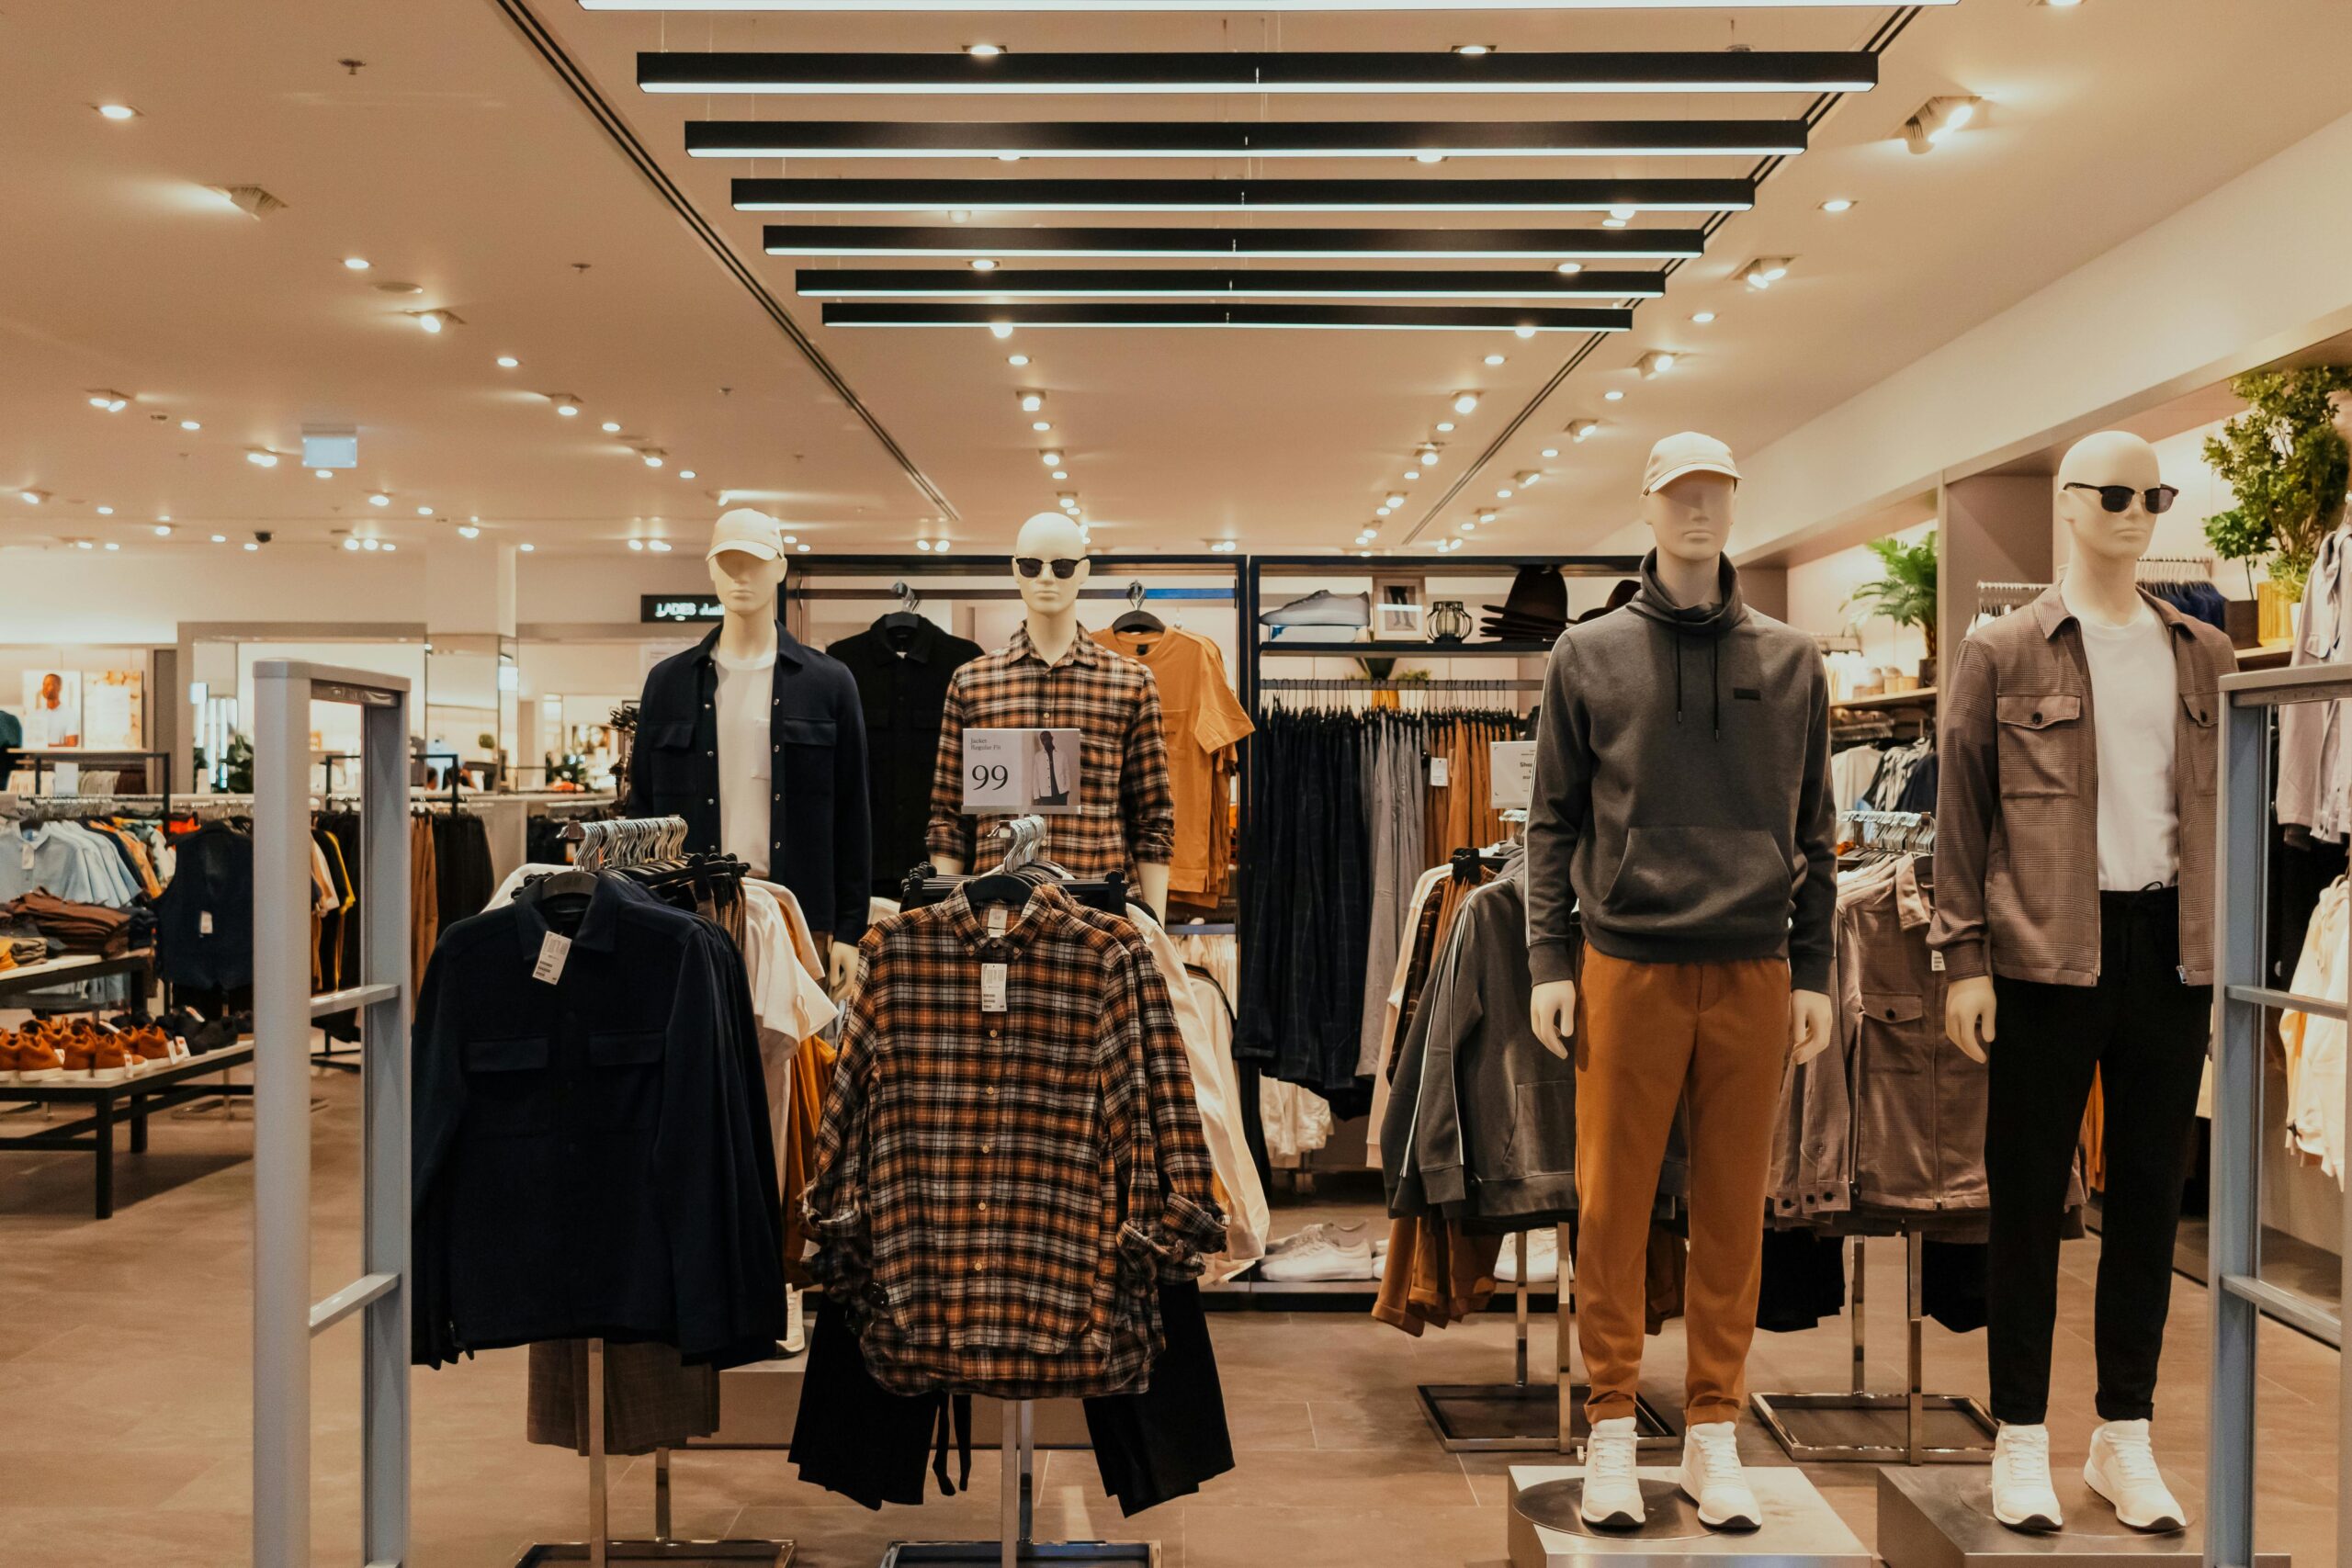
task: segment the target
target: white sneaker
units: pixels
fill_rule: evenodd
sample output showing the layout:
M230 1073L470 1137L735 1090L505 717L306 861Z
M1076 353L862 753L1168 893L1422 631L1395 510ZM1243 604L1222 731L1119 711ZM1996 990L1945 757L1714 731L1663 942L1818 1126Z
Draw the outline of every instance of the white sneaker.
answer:
M1679 1480L1680 1490L1698 1506L1702 1523L1711 1528L1735 1531L1751 1531L1760 1527L1762 1513L1751 1490L1746 1483L1737 1447L1736 1424L1727 1421L1691 1425L1687 1430Z
M1555 1283L1558 1277L1557 1233L1555 1229L1544 1228L1527 1233L1526 1253L1529 1284ZM1498 1283L1510 1285L1519 1283L1515 1266L1517 1246L1507 1240L1498 1259L1496 1277Z
M1996 1436L1990 1479L1994 1515L2000 1523L2014 1529L2040 1533L2055 1532L2063 1527L2063 1517L2050 1474L2050 1437L2046 1426L2001 1425Z
M1645 1523L1645 1514L1636 1466L1638 1439L1635 1418L1628 1416L1594 1423L1585 1448L1585 1471L1580 1512L1583 1523L1593 1528L1618 1530L1638 1529Z
M1370 1280L1375 1276L1369 1244L1340 1245L1323 1235L1317 1235L1283 1252L1264 1258L1260 1267L1260 1279L1272 1282L1295 1282Z
M2145 1420L2106 1423L2094 1431L2083 1475L2090 1489L2114 1507L2120 1521L2132 1529L2154 1533L2178 1531L2187 1526L2186 1513L2162 1479L2153 1454L2149 1423Z
M1275 1239L1266 1247L1265 1255L1269 1257L1279 1256L1324 1241L1344 1246L1364 1228L1364 1221L1344 1225L1329 1223L1311 1223L1291 1235Z

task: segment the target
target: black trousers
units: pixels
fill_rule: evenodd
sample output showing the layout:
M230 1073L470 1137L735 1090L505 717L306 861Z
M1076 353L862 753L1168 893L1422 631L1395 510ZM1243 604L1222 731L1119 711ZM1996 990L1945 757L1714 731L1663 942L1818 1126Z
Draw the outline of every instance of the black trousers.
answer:
M2177 889L2101 894L2101 974L2092 987L1996 979L1996 1037L1992 1045L1985 1157L1990 1191L1989 1347L1992 1414L2004 1423L2039 1425L2046 1416L2064 1209L2094 1070L2098 1070L2106 1106L2104 1226L2095 1299L2098 1414L2106 1421L2150 1417L2169 1302L2174 1246L2210 1030L2211 987L2187 987L2179 975Z

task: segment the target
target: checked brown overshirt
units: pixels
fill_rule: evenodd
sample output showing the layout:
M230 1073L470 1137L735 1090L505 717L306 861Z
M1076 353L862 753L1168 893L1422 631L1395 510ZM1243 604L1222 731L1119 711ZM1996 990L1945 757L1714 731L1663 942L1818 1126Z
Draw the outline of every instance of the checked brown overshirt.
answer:
M941 903L880 919L865 938L805 1206L820 1247L811 1269L854 1327L876 1382L901 1394L943 1390L1015 1398L1091 1395L1142 1389L1161 1340L1157 1281L1197 1273L1200 1255L1223 1249L1224 1222L1211 1193L1211 1167L1173 1011L1164 985L1123 921L1082 910L1049 883L1039 886L995 938L960 889ZM982 964L1006 964L1005 1011L982 1011Z

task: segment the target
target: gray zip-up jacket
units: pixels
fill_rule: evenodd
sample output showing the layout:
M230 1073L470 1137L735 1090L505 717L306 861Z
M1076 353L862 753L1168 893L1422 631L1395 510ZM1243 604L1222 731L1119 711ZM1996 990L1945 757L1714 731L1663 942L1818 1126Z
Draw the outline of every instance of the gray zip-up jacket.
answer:
M1693 609L1675 604L1657 581L1655 551L1644 560L1639 594L1622 609L1566 628L1552 650L1542 706L1527 840L1527 940L1534 981L1570 980L1569 915L1580 908L1586 942L1613 957L1634 962L1719 962L1787 955L1793 988L1827 993L1835 904L1835 807L1828 783L1827 688L1824 663L1814 639L1744 605L1731 562L1722 562L1719 604Z

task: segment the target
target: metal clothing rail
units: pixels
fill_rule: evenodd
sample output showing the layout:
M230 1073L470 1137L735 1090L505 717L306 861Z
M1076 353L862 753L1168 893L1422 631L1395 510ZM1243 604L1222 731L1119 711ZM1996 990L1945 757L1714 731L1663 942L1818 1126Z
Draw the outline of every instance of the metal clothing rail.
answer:
M2222 676L2218 795L2216 964L2221 1014L2212 1074L2210 1259L2212 1335L2205 1538L2207 1568L2251 1568L2254 1563L2257 1332L2265 1313L2342 1349L2341 1312L2261 1278L2266 1009L2281 1007L2344 1021L2345 1004L2289 995L2263 985L2272 783L2271 710L2285 704L2352 699L2352 666L2330 663ZM2352 1484L2352 1374L2339 1357L2335 1556L2352 1563L2352 1512L2345 1502ZM2352 1203L2346 1203L2341 1253L2352 1258Z
M254 662L254 882L253 1559L255 1568L308 1568L313 1560L310 1511L312 1340L355 1314L361 1319L362 1562L369 1568L398 1568L408 1560L410 1493L410 890L406 679L279 659ZM311 995L308 917L311 888L310 714L314 700L358 706L362 724L361 984L321 998ZM356 1008L362 1015L362 1274L319 1302L311 1301L310 1034L314 1017Z

